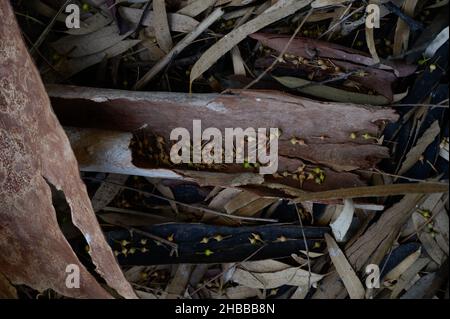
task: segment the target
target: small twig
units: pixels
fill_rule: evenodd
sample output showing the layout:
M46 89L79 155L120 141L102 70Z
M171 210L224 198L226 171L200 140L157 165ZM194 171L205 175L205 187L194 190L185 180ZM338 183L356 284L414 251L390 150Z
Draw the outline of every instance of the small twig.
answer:
M152 1L148 1L145 5L142 11L142 13L137 25L136 25L135 29L133 33L137 33L139 31L142 24L144 20L147 16L150 8L150 6L152 3Z
M17 16L21 16L32 21L41 25L46 26L44 25L46 24L41 21L29 15L21 13L17 11L16 11L13 13Z
M188 34L180 41L160 60L134 85L133 89L138 90L142 88L160 72L165 66L169 64L172 59L176 56L190 44L194 40L201 34L206 30L216 21L222 16L224 12L221 8L218 8L214 11L205 19L193 30Z
M150 218L159 219L165 221L169 220L168 218L157 214L151 214L139 211L115 207L107 206L100 209L103 211L108 212L112 212L121 214L125 214ZM95 213L102 217L102 213L98 212Z
M61 7L55 15L36 41L33 45L30 50L30 54L34 56L34 51L39 48L39 47L45 39L45 38L50 31L56 21L57 18L62 12L69 3L72 0L67 0Z
M335 24L328 28L328 30L321 34L318 38L319 39L320 39L327 34L333 30L338 26L347 20L352 16L357 13L365 9L365 6L362 6L351 13L345 17L336 22ZM351 8L351 3L350 6Z
M382 4L390 11L390 12L395 14L396 15L406 23L407 23L411 30L414 31L419 31L424 29L424 28L423 24L415 20L409 16L404 13L400 8L390 1Z
M83 177L83 179L95 181L115 185L121 188L137 192L149 196L164 200L169 202L173 202L181 206L183 206L198 210L210 214L228 218L235 219L254 221L265 222L273 222L275 223L279 221L275 219L270 219L253 217L233 215L219 212L208 208L193 205L184 203L179 201L154 194L147 191L139 190L139 189L104 180L90 177Z
M306 240L306 236L304 232L304 229L302 221L301 216L298 209L297 204L294 204L295 207L299 221L301 228L303 239L306 251L308 268L308 289L310 288L311 284L311 268L310 257L308 244Z
M382 175L392 177L399 179L402 179L407 180L413 182L431 183L435 183L436 182L426 180L413 178L400 175L383 172L375 168L374 170L370 170L360 169L355 170L355 172L359 172L366 173Z
M342 80L344 80L355 74L357 74L361 72L362 71L370 70L370 69L379 67L379 66L383 64L380 62L378 62L373 64L365 66L361 65L360 69L359 69L342 74L336 77L318 82L312 82L301 85L299 86L291 88L294 89L302 89L307 87L314 86L322 85Z

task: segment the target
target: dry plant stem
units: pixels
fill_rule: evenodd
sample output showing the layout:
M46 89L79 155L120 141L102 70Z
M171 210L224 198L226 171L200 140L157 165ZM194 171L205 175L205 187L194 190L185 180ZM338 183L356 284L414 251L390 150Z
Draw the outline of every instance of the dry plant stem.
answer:
M295 206L296 212L298 217L302 232L303 239L306 251L307 258L308 272L308 288L310 288L311 284L311 266L310 259L309 248L307 243L302 221L301 216L299 212L297 204L295 204Z
M313 9L310 9L307 14L303 19L299 26L297 28L283 49L278 56L272 63L269 67L264 70L260 75L250 83L244 87L244 90L251 88L252 86L258 82L269 72L275 67L278 62L283 56L289 47L289 46L295 37L299 32L304 24L312 13Z
M206 30L225 13L219 8L214 11L205 19L193 30L180 41L156 64L137 82L133 88L134 90L138 90L142 88L150 81L176 56L201 34Z
M348 4L344 11L340 14L339 19L333 26L332 24L333 30L333 31L328 33L327 41L330 41L335 31L334 28L336 28L341 22L341 21L350 10L353 4L354 3L349 3L351 4ZM330 24L334 22L333 19ZM336 10L339 10L337 7ZM328 32L328 29L327 31L324 32ZM330 26L331 28L331 25Z
M116 185L121 188L137 192L146 195L160 199L175 203L181 206L190 207L188 208L196 209L203 212L215 215L233 219L247 220L251 221L266 222L273 222L275 223L279 221L275 219L270 219L253 217L233 215L228 214L219 212L206 208L188 204L172 199L167 198L163 196L161 196L145 191L115 183L94 178L86 177L83 179L97 181L111 184Z
M357 13L365 9L365 6L362 6L351 13L345 17L343 18L332 26L326 31L317 38L320 39L324 36L330 32L339 25L346 21L347 20L352 16Z
M371 170L358 169L356 172L367 173L371 174L375 174L392 177L399 179L402 179L413 182L431 183L435 183L436 182L419 179L412 178L400 175L383 172L377 169Z
M101 209L102 211L113 212L123 214L133 215L138 216L146 217L153 216L146 213L139 211L114 207L106 206ZM101 213L96 213L99 214L101 217Z
M150 4L151 6L152 2L148 1L145 5L142 11L142 14L140 18L138 23L135 28L134 33L138 33L136 32L139 31L140 27L141 27L142 23L148 14L149 8L150 10ZM118 2L117 3L118 5Z
M309 192L299 196L291 202L294 203L299 203L303 201L322 200L326 200L346 198L371 197L377 197L410 194L417 193L415 194L438 193L443 193L448 192L448 184L444 183L411 183L407 184L396 184L348 188L326 191L313 193Z
M155 30L155 35L158 44L161 49L165 52L169 52L173 45L172 38L170 32L167 14L165 6L165 0L155 0L152 2L154 13L154 19L153 26Z
M37 50L42 43L45 39L45 38L50 31L56 21L57 18L71 1L72 0L67 0L61 7L55 15L47 26L43 31L30 50L30 55L34 55L35 50Z

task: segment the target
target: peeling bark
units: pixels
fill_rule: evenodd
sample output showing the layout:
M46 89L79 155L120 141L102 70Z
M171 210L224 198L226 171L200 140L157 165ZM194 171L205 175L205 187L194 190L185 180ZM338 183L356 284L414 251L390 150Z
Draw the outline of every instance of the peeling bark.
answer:
M71 210L72 222L83 234L90 247L90 253L97 272L103 277L108 285L124 297L132 298L136 296L130 285L124 277L105 239L96 219L84 185L80 179L77 163L67 138L51 109L49 100L37 70L24 44L9 1L1 1L0 6L0 15L2 19L0 26L0 219L0 272L13 284L25 284L39 291L51 288L62 295L78 298L110 298L111 296L95 279L80 262L59 228L54 207L52 203L50 184L63 191ZM69 263L79 266L81 282L79 289L71 289L66 286L66 267Z
M270 175L263 175L249 172L239 164L229 164L219 172L187 170L175 167L161 168L152 168L143 161L139 162L142 166L135 164L130 148L131 134L127 132L82 128L66 127L65 130L69 137L70 142L78 161L79 166L82 171L102 172L170 179L185 179L193 181L203 186L237 187L248 185L261 185L264 181L273 182L299 188L299 181L279 175L276 179ZM326 178L322 184L317 184L313 181L309 180L303 183L302 189L308 191L317 191L334 189L344 187L354 187L366 185L364 181L356 174L349 172L337 172L325 167L324 171ZM278 172L294 172L304 164L302 160L280 156L279 161ZM275 195L273 190L265 195Z
M55 112L63 125L79 127L85 127L132 131L145 126L168 141L172 128L183 127L192 132L192 120L197 119L202 120L202 128L215 127L223 132L225 128L263 128L278 127L282 132L279 141L279 155L298 159L324 165L338 171L372 167L380 160L389 156L387 148L377 144L375 138L363 138L363 135L376 136L380 133L380 122L395 121L398 117L392 109L348 104L320 102L272 91L251 91L236 90L229 94L195 94L152 92L135 92L67 86L52 85L47 87ZM305 140L305 145L294 145L290 142L292 138ZM352 138L352 133L356 134L356 138Z

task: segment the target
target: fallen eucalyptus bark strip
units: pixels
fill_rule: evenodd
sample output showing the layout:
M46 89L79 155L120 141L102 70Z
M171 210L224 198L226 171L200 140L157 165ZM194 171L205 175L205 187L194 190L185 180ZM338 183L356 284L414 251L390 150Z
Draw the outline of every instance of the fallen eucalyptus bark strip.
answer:
M38 72L26 47L9 1L0 1L0 14L2 21L0 25L0 199L0 272L12 285L25 285L40 292L49 289L67 297L78 298L112 298L111 294L96 279L81 262L69 244L57 220L58 209L52 203L52 188L63 193L69 209L68 222L79 230L89 246L89 254L96 271L106 285L115 290L121 297L132 298L137 297L122 272L105 240L94 213L85 186L80 179L78 166L67 137L51 109L50 102ZM78 288L67 284L71 281L68 274L76 274L77 269L80 280Z
M416 67L400 63L393 63L389 61L384 61L381 64L370 56L363 52L327 42L302 37L296 38L291 42L289 36L285 35L259 33L255 33L250 36L265 45L278 52L282 52L288 43L291 43L285 53L309 59L313 59L318 57L329 60L335 65L341 68L349 79L359 83L385 97L389 101L393 100L392 84L400 77L404 77L412 74ZM300 67L307 72L312 71L306 64L293 65L296 69ZM297 89L304 88L303 86ZM311 86L309 84L304 86Z
M304 201L323 200L327 200L347 198L372 197L379 197L400 195L413 194L439 193L448 192L449 188L448 184L444 183L426 182L416 183L395 184L371 186L341 189L311 193L305 193L300 195L291 202L294 203L298 203Z
M201 186L237 187L248 185L262 185L266 179L275 180L282 185L294 187L299 193L299 181L294 179L290 176L279 175L285 172L295 173L299 167L303 167L304 163L300 160L280 156L278 167L279 177L265 176L244 168L239 164L230 164L225 167L221 166L220 171L192 170L175 165L165 165L161 167L150 162L145 158L134 158L130 146L132 134L127 132L83 128L65 127L66 131L79 164L80 170L85 171L111 173L168 179L182 179L195 182ZM320 185L311 180L304 181L302 189L306 191L321 191L339 188L363 186L365 182L356 174L349 172L337 172L324 167L323 172L327 177ZM271 191L266 196L273 196L275 191Z
M97 128L130 131L145 127L169 142L172 129L179 127L185 128L192 133L192 124L194 119L202 120L202 127L214 127L224 132L226 128L264 128L277 127L282 133L279 139L279 155L325 165L337 171L346 171L362 168L372 168L380 159L389 157L388 148L377 144L376 138L381 132L379 124L383 122L396 121L398 117L393 109L331 102L326 103L290 95L275 91L234 90L229 94L192 94L168 92L139 92L55 85L50 85L46 88L51 97L54 110L62 124L68 126Z
M173 179L182 179L182 176L168 169L146 169L135 166L132 162L132 155L129 146L132 135L132 133L103 130L89 129L82 129L70 127L64 127L65 130L77 159L80 170L90 172L99 172L162 178Z

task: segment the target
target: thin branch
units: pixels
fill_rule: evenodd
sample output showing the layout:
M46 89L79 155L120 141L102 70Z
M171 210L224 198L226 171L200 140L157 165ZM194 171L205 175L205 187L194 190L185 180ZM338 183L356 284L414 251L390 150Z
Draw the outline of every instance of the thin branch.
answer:
M308 268L308 290L311 286L311 266L309 252L309 248L308 244L306 240L306 236L304 232L304 229L300 213L299 212L297 204L294 204L295 207L299 221L301 228L303 238L306 251Z
M33 45L30 50L30 54L34 56L34 51L39 48L39 47L45 39L48 34L55 23L57 18L62 12L69 3L72 0L67 0L60 8L58 11L47 26Z
M95 181L115 185L121 188L133 191L149 196L164 200L169 202L173 202L181 206L183 206L198 210L203 212L218 216L234 219L263 222L270 222L275 223L279 221L275 219L270 219L253 217L233 215L219 212L208 208L193 205L184 203L179 201L162 196L154 194L150 192L137 189L132 187L126 186L112 182L90 177L83 177L83 179Z

